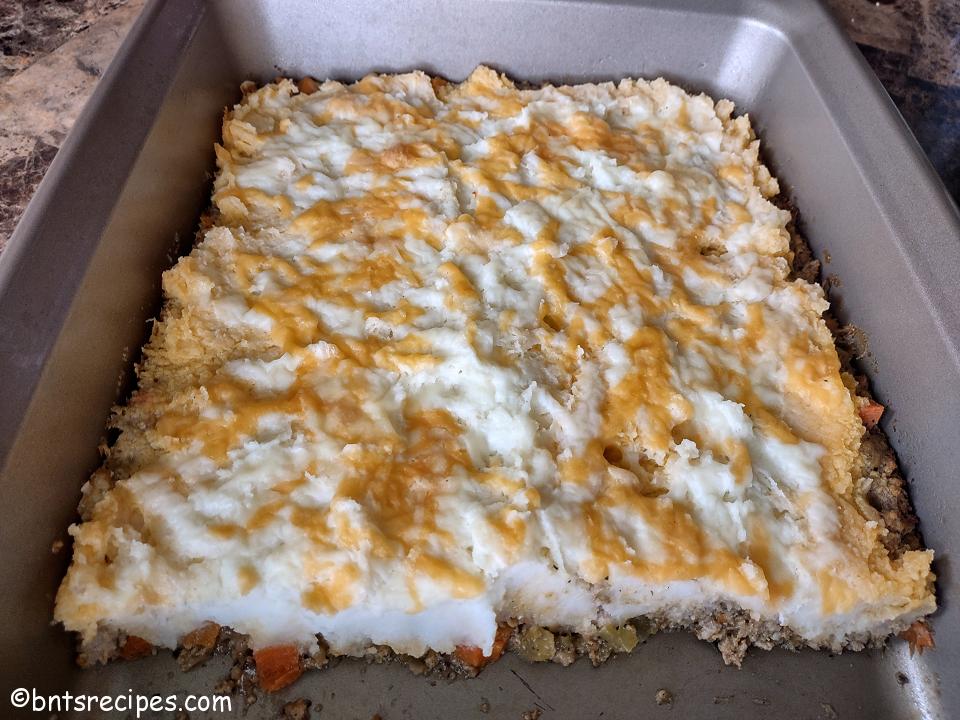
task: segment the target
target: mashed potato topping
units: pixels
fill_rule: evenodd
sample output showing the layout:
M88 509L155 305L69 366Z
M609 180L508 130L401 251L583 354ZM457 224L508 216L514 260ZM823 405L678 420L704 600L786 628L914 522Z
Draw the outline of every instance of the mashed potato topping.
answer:
M778 185L761 163L747 117L732 119L732 103L689 94L662 80L522 90L483 66L458 86L417 74L367 77L351 86L329 81L308 95L286 80L257 90L226 115L213 199L219 215L195 249L164 276L165 310L145 351L140 387L120 416L121 434L107 490L73 532L76 556L58 597L57 618L89 642L100 632L122 630L168 647L208 619L251 635L254 646L293 642L308 650L320 632L335 653L357 653L372 642L413 654L468 645L491 649L498 619L512 618L582 632L640 615L676 618L723 603L788 627L810 642L837 646L851 633L888 633L933 610L931 551L909 551L894 559L883 549L883 521L866 501L855 462L863 429L822 314L828 305L819 286L789 278L788 214L768 202Z

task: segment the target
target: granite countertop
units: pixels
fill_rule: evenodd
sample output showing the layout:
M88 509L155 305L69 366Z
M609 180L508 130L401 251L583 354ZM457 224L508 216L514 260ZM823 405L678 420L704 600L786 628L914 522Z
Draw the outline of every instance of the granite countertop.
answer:
M0 219L0 251L83 106L146 0L0 0ZM889 92L954 198L960 202L960 2L949 0L826 0Z

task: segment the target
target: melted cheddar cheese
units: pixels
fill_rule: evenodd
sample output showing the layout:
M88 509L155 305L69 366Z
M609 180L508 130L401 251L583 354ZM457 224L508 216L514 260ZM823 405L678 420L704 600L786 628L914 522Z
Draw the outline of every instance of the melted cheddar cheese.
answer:
M73 528L77 554L58 598L57 617L89 641L100 628L121 629L166 646L208 619L250 634L256 646L293 641L308 647L321 632L335 651L351 653L374 641L414 654L468 644L490 650L498 615L580 630L642 614L673 616L728 602L820 642L887 628L932 610L930 552L908 552L893 561L880 544L883 525L863 500L855 463L863 430L822 315L827 305L820 287L789 278L788 214L768 202L778 185L761 163L747 117L733 118L731 103L688 94L662 80L521 90L483 66L457 86L418 74L367 77L351 86L329 81L307 96L286 80L247 95L225 118L213 200L219 217L194 250L163 277L167 304L149 345L119 447L135 447L134 460L85 522Z

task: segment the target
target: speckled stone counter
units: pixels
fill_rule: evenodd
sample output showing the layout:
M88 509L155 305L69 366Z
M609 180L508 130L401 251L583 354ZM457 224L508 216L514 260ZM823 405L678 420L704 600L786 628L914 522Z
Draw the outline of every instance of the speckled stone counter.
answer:
M2 54L0 65L0 250L4 246L35 189L97 83L142 8L145 0L74 0L70 3L47 0L0 0L0 47Z
M0 219L0 250L5 244L34 191L83 106L146 0L0 0ZM960 199L960 0L828 0L828 5L857 44L896 103L955 199Z

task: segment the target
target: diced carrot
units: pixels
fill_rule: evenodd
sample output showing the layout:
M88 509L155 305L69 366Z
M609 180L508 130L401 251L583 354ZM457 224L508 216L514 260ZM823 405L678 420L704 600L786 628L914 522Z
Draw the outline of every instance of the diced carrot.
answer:
M302 675L302 667L299 649L292 645L281 645L268 647L254 652L254 658L259 686L268 692L274 692L291 684Z
M498 626L490 655L485 656L479 647L471 646L456 646L455 655L464 665L478 669L498 660L502 656L513 630L508 625Z
M925 649L936 647L932 630L925 620L916 620L910 627L900 633L900 637L908 642L911 656L918 650L921 655Z
M195 629L183 637L181 644L185 649L199 649L210 650L216 643L221 629L218 624L212 622L208 622L200 627Z
M316 80L309 76L304 76L297 84L300 92L304 94L311 94L315 92L319 89L319 85Z
M477 668L481 667L486 663L481 648L474 646L468 646L458 645L455 650L456 657L466 666Z
M128 660L135 660L152 654L153 648L152 644L137 636L132 635L128 635L123 645L120 649L120 654L123 659Z
M502 625L497 628L491 654L488 659L488 662L493 662L499 659L502 655L510 638L513 633L513 628L507 625Z
M884 406L871 399L868 403L859 408L859 415L864 425L867 429L871 429L875 427L879 421L884 411Z

